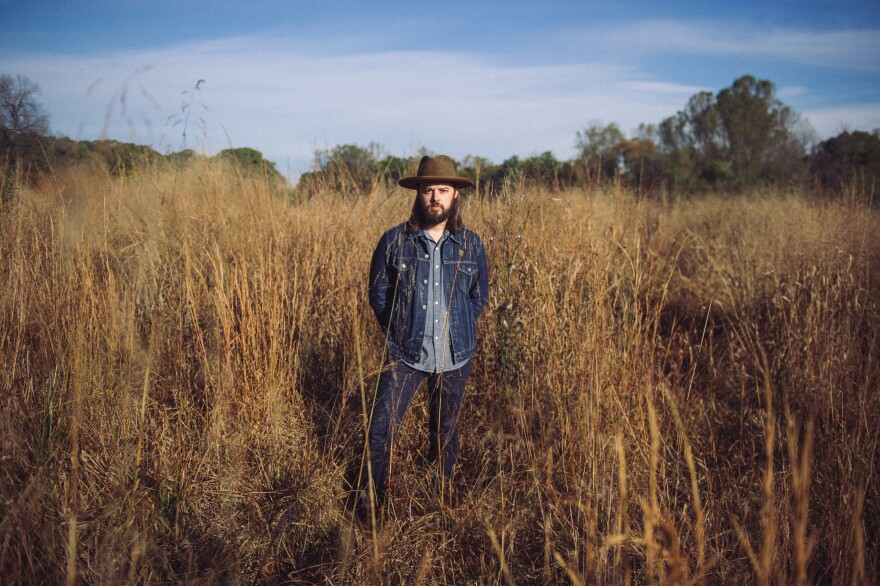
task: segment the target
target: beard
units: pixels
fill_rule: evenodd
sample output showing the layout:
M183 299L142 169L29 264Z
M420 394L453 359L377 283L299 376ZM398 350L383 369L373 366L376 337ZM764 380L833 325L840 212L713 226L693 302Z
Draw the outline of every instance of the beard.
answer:
M449 219L452 214L452 207L444 208L441 206L434 208L429 204L422 208L421 219L422 223L434 225L441 223Z
M441 206L432 210L430 205L424 205L421 200L420 196L417 194L414 200L409 221L407 223L407 230L411 232L415 231L420 228L427 228L448 220L446 227L452 231L456 232L461 228L460 209L460 199L457 197L453 198L451 205L447 208Z

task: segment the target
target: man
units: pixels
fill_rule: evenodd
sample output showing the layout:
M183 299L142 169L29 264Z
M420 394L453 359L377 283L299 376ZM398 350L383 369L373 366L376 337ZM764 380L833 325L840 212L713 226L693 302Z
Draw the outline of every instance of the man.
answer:
M438 464L442 472L441 495L449 488L459 448L457 421L476 343L476 322L488 299L488 272L485 252L480 237L461 225L459 189L472 186L474 182L456 175L452 158L441 155L421 158L416 176L400 179L399 186L417 191L409 220L385 232L373 253L370 270L369 295L370 304L385 334L386 362L380 375L369 428L369 465L361 471L360 494L375 503L377 510L384 502L393 439L418 386L426 379L429 393L429 462ZM365 509L361 507L358 514L365 515Z

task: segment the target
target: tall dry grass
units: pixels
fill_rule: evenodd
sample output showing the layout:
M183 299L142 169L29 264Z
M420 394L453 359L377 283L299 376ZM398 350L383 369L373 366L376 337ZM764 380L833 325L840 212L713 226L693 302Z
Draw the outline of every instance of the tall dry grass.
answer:
M364 423L382 354L382 339L366 304L366 270L373 247L383 229L407 217L410 195L378 189L353 201L329 193L292 204L271 185L217 164L197 163L183 170L156 168L125 179L86 171L59 172L37 189L21 188L0 214L0 398L0 570L6 583L266 582L271 583L865 583L878 581L880 506L877 478L880 387L878 304L880 218L874 210L781 193L664 203L642 201L614 186L554 194L508 187L498 198L467 201L466 220L484 237L491 266L491 300L479 324L481 337L463 411L458 500L451 508L436 502L420 455L426 448L426 400L416 399L396 444L387 517L377 529L348 530L345 499L361 457Z

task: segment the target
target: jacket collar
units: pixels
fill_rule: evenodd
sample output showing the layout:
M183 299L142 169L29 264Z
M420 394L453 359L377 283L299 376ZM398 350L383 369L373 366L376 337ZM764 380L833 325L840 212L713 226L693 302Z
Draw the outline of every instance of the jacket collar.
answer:
M448 230L448 238L451 239L460 245L462 242L462 235L464 228L457 233L454 233ZM422 236L423 232L423 228L419 228L417 231L413 232L406 231L406 234L411 240Z

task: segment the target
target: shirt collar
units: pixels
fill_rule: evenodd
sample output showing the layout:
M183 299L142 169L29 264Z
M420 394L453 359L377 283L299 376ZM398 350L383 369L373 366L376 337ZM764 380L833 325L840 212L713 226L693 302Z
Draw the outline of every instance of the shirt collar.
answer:
M447 237L454 241L459 245L462 243L461 236L461 232L457 233L450 232L448 228L444 229L444 233L441 239ZM415 231L407 234L409 238L425 238L426 240L433 241L427 237L426 232L424 228L420 228Z
M426 229L422 228L417 234L417 237L425 239L428 242L435 242L431 236L428 233ZM448 229L444 229L444 231L440 239L436 244L438 244L448 237L451 237L451 233Z

